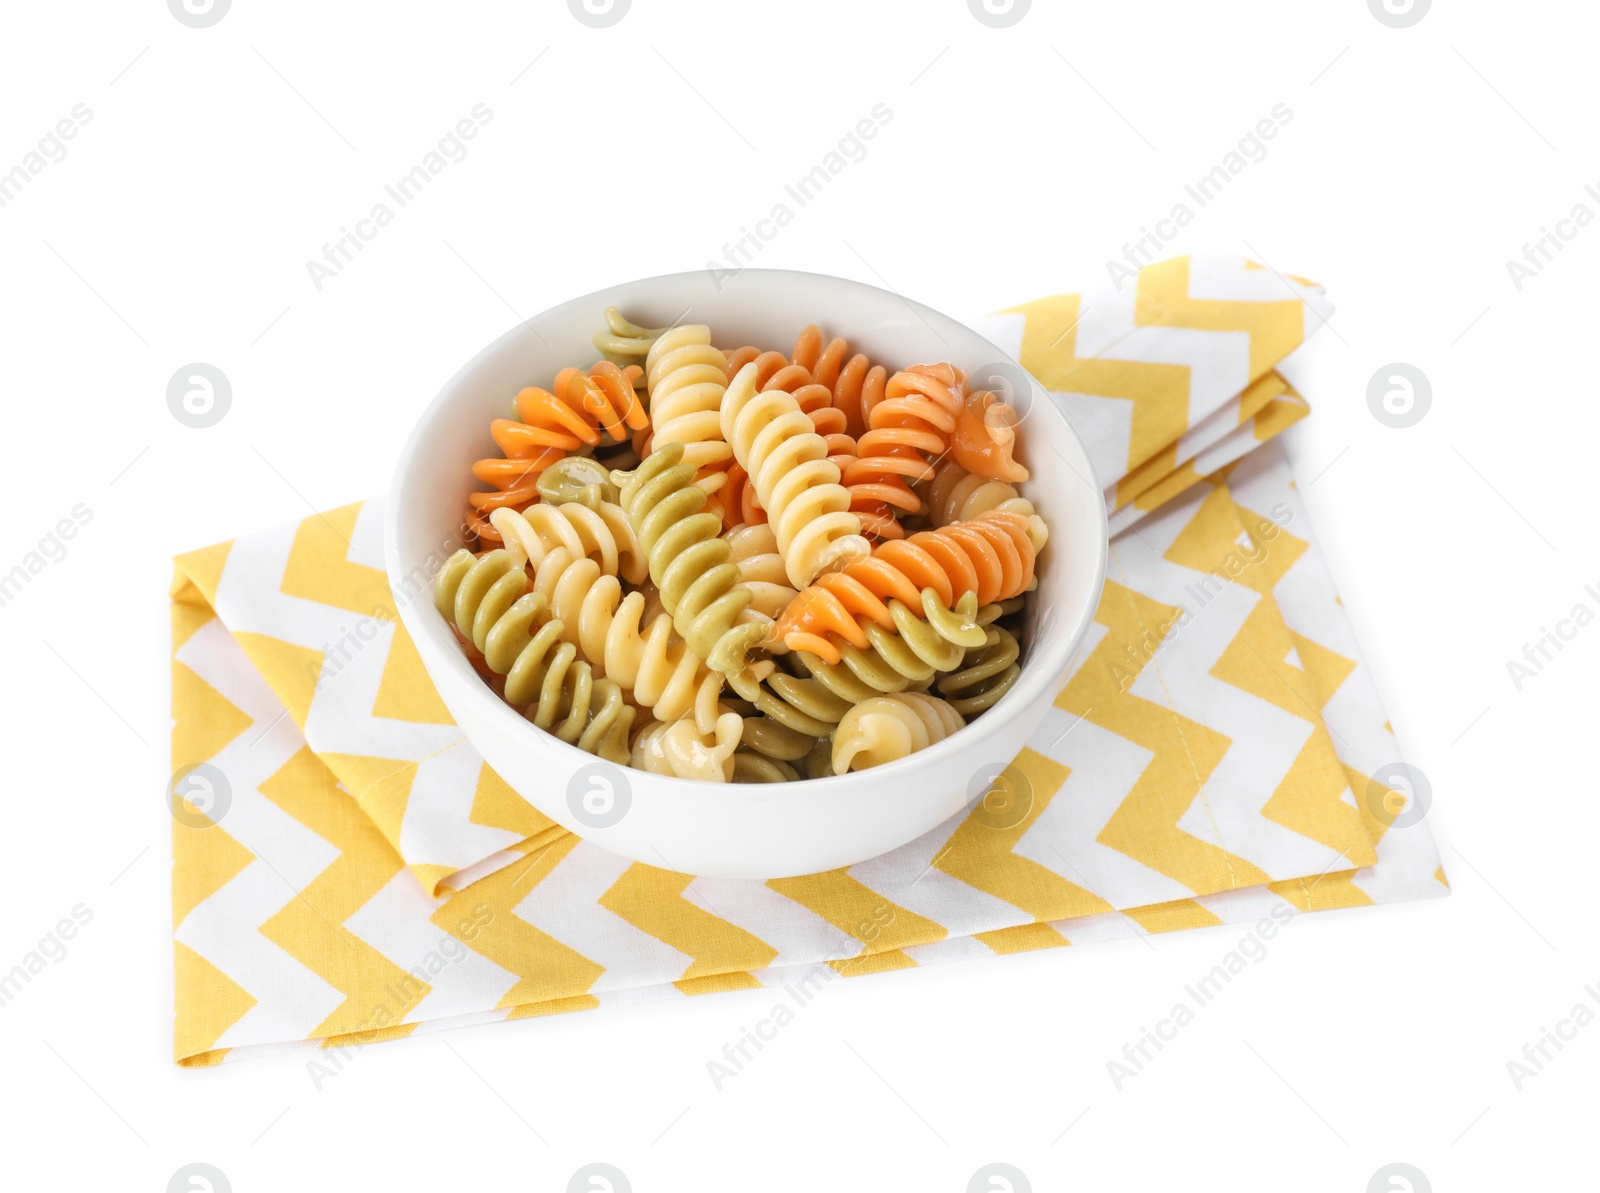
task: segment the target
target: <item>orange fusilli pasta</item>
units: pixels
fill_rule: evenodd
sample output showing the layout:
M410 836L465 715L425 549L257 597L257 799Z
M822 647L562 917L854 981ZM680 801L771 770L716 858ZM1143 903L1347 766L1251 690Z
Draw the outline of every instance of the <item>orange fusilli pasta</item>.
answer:
M488 518L498 508L523 509L538 499L536 484L540 473L570 452L601 445L603 432L617 442L626 441L631 431L648 428L648 418L632 387L641 370L633 365L625 369L603 360L586 372L572 367L559 372L550 390L527 386L515 397L517 419L494 419L489 432L503 456L479 460L472 468L477 480L493 486L493 491L468 494L467 525L482 542L497 543L499 539Z
M878 545L869 558L820 577L800 593L773 625L772 637L791 649L810 650L832 661L839 655L829 634L861 648L868 644L865 622L893 630L895 622L887 601L894 599L913 609L923 605L923 590L930 590L942 606L949 607L958 597L972 592L983 605L1021 595L1033 584L1036 557L1025 517L996 509L974 519Z

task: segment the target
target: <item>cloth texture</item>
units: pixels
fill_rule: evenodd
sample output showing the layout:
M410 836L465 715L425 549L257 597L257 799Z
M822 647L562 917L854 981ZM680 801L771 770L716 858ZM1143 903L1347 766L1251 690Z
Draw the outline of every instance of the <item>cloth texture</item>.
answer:
M337 1048L457 1025L742 988L776 986L1215 924L1256 922L1286 903L1298 913L1431 897L1449 890L1430 833L1402 779L1398 747L1311 529L1277 435L1309 410L1277 368L1332 312L1320 288L1233 256L1191 257L1152 264L1123 289L1046 297L974 322L1060 401L1084 439L1112 521L1108 582L1087 641L1040 728L1006 772L1006 805L978 804L906 846L843 871L764 882L693 877L633 862L577 838L526 803L482 761L447 714L397 616L397 603L429 594L391 592L382 567L382 500L369 500L179 556L172 591L173 900L176 979L175 1060L188 1067L291 1049Z

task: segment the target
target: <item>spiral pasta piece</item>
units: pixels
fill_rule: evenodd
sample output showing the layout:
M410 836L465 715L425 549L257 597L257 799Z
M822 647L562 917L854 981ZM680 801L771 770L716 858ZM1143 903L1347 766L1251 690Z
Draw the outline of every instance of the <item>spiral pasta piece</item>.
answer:
M853 702L835 694L826 683L813 677L799 677L775 670L758 682L749 670L730 674L729 681L735 692L749 703L755 715L745 718L743 731L745 744L765 755L788 761L806 755L815 741L829 734Z
M814 655L828 666L843 665L859 680L879 691L895 691L929 682L936 674L959 667L965 650L983 644L986 632L976 623L976 597L968 592L951 607L944 607L930 588L923 592L919 610L892 599L888 602L889 628L872 621L855 627L861 638L859 643L831 634L824 636L801 634L789 636L790 648Z
M853 655L851 662L830 663L820 656L807 652L795 652L788 657L796 671L814 680L848 706L874 695L901 691L913 685L913 678L903 674L873 652L847 648Z
M642 430L649 426L648 415L634 388L643 371L636 364L621 368L608 361L601 361L586 372L569 366L558 373L549 392L530 387L521 393L534 395L525 404L520 393L517 407L525 423L546 419L549 424L569 430L586 446L597 447L602 442L601 431L617 442L628 440L631 430Z
M566 457L549 466L539 476L535 486L543 503L554 506L576 503L598 512L604 503L615 503L619 492L610 479L611 468L593 457L580 455Z
M918 617L912 609L894 600L890 604L896 627L892 631L872 623L865 627L866 646L859 646L830 637L815 643L815 650L797 651L811 675L842 696L846 677L855 689L854 700L867 694L926 688L938 675L960 667L965 652L984 643L987 633L975 620L976 600L969 594L958 601L953 609L943 609L936 601L924 600L928 618Z
M692 721L653 722L634 736L630 759L631 766L654 773L702 781L723 782L733 781L736 769L735 755L741 736L741 718L732 712L720 716L711 732L701 732Z
M730 544L732 562L738 566L740 575L739 586L750 591L752 595L751 608L770 618L776 618L797 595L797 590L789 584L782 556L778 550L776 537L771 525L764 522L754 525L738 525L721 536Z
M529 720L562 740L621 765L629 759L627 736L637 713L623 700L621 687L613 680L594 678L589 664L576 658L576 648L563 640L562 622L548 618L548 599L530 590L522 567L508 550L494 550L479 559L463 548L448 559L435 580L435 606L481 654L488 669L504 679L503 698L514 707L523 708Z
M831 739L823 739L818 741L812 751L800 764L807 778L815 779L827 777L836 773L833 768Z
M698 483L708 493L714 492L726 482L726 464L734 455L721 430L719 414L727 387L725 355L711 344L710 328L697 324L675 327L663 333L649 348L646 370L653 444L682 443L684 461L695 469Z
M732 781L738 783L766 783L799 781L800 773L789 763L751 752L742 748L735 753L734 760L735 765Z
M722 677L707 667L673 631L671 618L664 611L645 621L647 597L637 590L624 595L617 577L605 573L594 559L573 556L565 547L555 548L538 564L532 590L545 598L555 619L562 625L562 639L574 645L600 676L616 682L635 704L663 722L692 717L700 732L711 733L717 719Z
M894 511L919 512L923 503L907 482L930 480L935 472L930 460L945 455L963 406L964 374L947 364L917 366L898 372L888 379L879 397L869 395L864 407L869 429L856 440L857 458L844 469L843 480L851 494L852 507L871 517L870 525L883 537L898 537Z
M777 761L792 763L802 760L810 753L818 739L814 736L800 732L767 715L756 715L752 704L752 714L744 718L741 750Z
M869 558L820 577L793 600L773 627L773 638L793 649L813 650L826 655L831 633L856 646L865 646L867 622L892 630L896 624L888 602L892 599L910 607L946 608L961 595L973 593L980 605L1015 597L1033 585L1036 557L1025 518L1014 512L991 510L974 519L880 544ZM930 602L923 594L930 589L937 600Z
M992 391L976 390L965 394L963 406L950 442L951 455L960 465L976 475L1016 483L1029 480L1029 470L1013 458L1016 439L1015 428L1019 420L1017 412Z
M641 370L650 349L654 343L669 328L648 328L635 324L626 318L616 306L610 306L603 313L608 330L593 335L593 344L607 360L620 366L641 366ZM635 384L641 379L636 376Z
M867 428L860 399L868 377L874 371L881 377L887 377L886 370L872 365L863 354L851 355L847 341L837 337L826 342L819 327L812 323L800 332L790 356L749 346L730 351L728 375L730 381L744 365L753 361L762 361L762 387L770 378L790 369L789 377L802 377L805 384L814 384L828 393L831 405L846 416L845 430L852 438ZM795 385L783 384L783 388L796 392Z
M862 535L860 518L849 512L850 495L840 483L840 468L827 458L827 446L793 396L781 390L757 390L758 367L753 362L743 367L727 388L720 413L722 433L740 466L748 472L771 522L790 583L798 589L829 568L870 555L870 545Z
M743 748L768 758L793 764L807 759L808 773L815 775L818 765L817 742L829 736L847 710L872 697L927 685L937 675L959 666L967 651L986 642L986 632L976 624L976 600L970 593L959 602L946 631L914 617L895 601L896 612L904 618L895 634L874 625L867 627L869 646L865 650L846 644L829 659L805 651L792 655L798 674L775 671L758 681L747 672L728 676L733 689L747 702L749 713L744 722Z
M1027 532L1037 554L1049 539L1048 527L1032 503L1009 482L983 477L969 472L952 459L940 463L925 493L927 512L936 528L960 521L969 521L988 511L996 509L1018 514L1027 520Z
M493 419L489 433L503 456L479 460L472 466L475 478L494 487L492 492L469 493L468 526L485 542L499 542L487 515L498 508L523 509L538 498L537 484L541 473L574 451L594 448L603 442L602 432L618 441L627 439L631 429L647 429L649 419L632 386L640 371L635 367L624 370L609 362L600 362L587 372L572 367L559 372L551 390L527 386L516 397L517 419Z
M495 510L490 516L491 526L519 566L527 564L537 569L549 553L562 547L574 558L594 558L605 575L620 576L631 584L641 583L648 575L647 561L626 511L618 504L602 501L596 510L575 502L561 505L535 504L520 512L508 509Z
M848 343L838 336L824 343L822 333L816 325L811 325L801 331L792 354L794 364L809 371L814 381L831 392L833 406L846 416L845 432L852 437L859 437L868 427L866 412L882 394L887 372L882 366L875 366L861 353L850 354Z
M806 367L792 363L779 352L763 352L753 347L744 347L728 353L727 375L731 381L747 363L757 367L756 384L759 390L782 390L794 397L802 412L811 420L813 430L822 436L827 448L827 458L842 470L856 455L855 439L846 432L847 422L844 412L834 406L831 390L819 382ZM745 470L736 461L729 466L729 483L723 503L726 521L750 524L767 521L767 515ZM814 325L808 329L820 343L820 334ZM800 343L807 343L804 331Z
M633 472L614 474L625 509L647 559L649 576L657 588L664 608L693 653L721 673L745 668L747 652L764 638L771 621L743 619L753 599L751 591L740 586L740 568L732 562L732 546L720 536L721 518L707 508L707 494L695 484L695 469L685 460L685 446L674 441L661 446Z
M747 697L742 749L776 761L805 765L809 778L833 773L826 744L834 726L851 706L875 695L906 690L914 680L901 670L917 672L923 681L936 673L912 656L901 659L899 671L877 652L846 647L846 660L832 665L816 655L801 652L790 656L795 673L774 672L758 685L746 676L731 677L733 688ZM952 666L962 658L959 649L940 661Z
M807 367L792 361L775 351L761 352L750 346L727 354L726 374L730 384L747 363L756 365L755 385L758 390L781 390L793 396L803 412L811 419L815 431L825 437L846 432L847 420L845 413L833 406L833 396L829 387L819 382Z
M833 737L832 760L834 771L839 774L880 765L905 757L949 736L965 724L961 715L945 700L919 693L906 692L893 695L875 696L853 706L841 721Z
M1020 675L1019 665L1020 645L1016 636L1005 626L989 625L983 645L967 651L958 669L940 677L937 683L938 692L963 716L970 717L982 713L995 704L1016 682ZM998 612L999 606L989 606L990 610Z

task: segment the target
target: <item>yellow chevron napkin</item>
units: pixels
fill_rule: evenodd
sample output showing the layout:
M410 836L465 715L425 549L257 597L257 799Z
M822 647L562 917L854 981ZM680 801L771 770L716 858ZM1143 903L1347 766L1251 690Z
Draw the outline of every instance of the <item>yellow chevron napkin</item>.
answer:
M1329 312L1319 289L1232 257L1179 259L1148 267L1126 291L1044 298L979 323L1066 406L1089 444L1096 477L1117 522L1106 591L1086 646L1041 728L1005 774L1010 800L983 803L897 851L843 871L764 883L691 877L627 861L566 833L511 792L464 740L437 698L399 621L382 569L380 501L357 504L179 557L173 591L175 1058L183 1066L301 1047L318 1082L339 1069L344 1047L445 1026L755 986L773 986L1160 931L1438 895L1448 889L1418 804L1274 435L1308 409L1275 368Z
M1301 278L1287 278L1236 256L1178 257L1142 269L1135 286L1038 299L973 324L1011 354L1060 400L1085 443L1097 478L1101 478L1114 534L1202 478L1231 463L1305 416L1310 408L1274 368L1333 312L1320 287Z

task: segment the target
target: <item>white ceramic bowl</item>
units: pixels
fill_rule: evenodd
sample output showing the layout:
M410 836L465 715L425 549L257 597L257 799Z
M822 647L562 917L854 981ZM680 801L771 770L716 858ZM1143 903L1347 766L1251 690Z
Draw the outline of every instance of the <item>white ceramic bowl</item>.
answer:
M636 860L692 874L762 879L825 871L881 855L931 830L988 790L990 778L1014 757L1043 718L1090 626L1105 576L1106 516L1084 448L1065 417L1036 381L1016 453L1033 474L1021 488L1049 523L1051 536L1039 564L1039 588L1030 602L1020 680L992 709L946 740L897 762L842 776L775 785L711 784L612 767L536 728L496 697L471 668L428 592L441 555L454 547L474 460L497 454L489 435L490 419L507 415L515 392L530 384L548 385L559 368L597 359L591 340L609 304L649 327L686 322L709 324L719 346L749 344L788 350L800 328L813 321L891 369L945 360L971 372L1008 359L998 348L963 325L921 304L859 282L800 272L748 269L718 284L703 270L617 285L555 307L515 327L477 355L449 381L424 413L400 456L387 504L386 553L390 581L397 593L424 591L400 604L402 618L447 708L484 759L533 806L589 841Z

